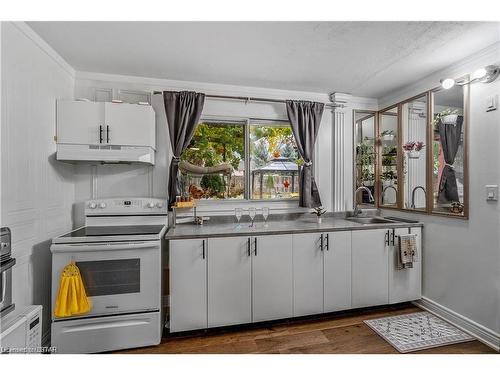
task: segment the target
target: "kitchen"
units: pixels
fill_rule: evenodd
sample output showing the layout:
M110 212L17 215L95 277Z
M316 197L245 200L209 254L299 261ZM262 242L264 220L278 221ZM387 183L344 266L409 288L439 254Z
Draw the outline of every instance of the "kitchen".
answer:
M53 354L132 353L264 354L497 353L500 349L500 332L498 175L500 38L498 22L139 22L1 21L2 176L2 352L49 352ZM350 44L373 56L373 64L368 64ZM157 50L161 42L177 54ZM248 54L269 58L256 63ZM323 56L314 63L307 54ZM399 34L405 35L406 43L397 43ZM200 34L207 37L191 48ZM430 331L431 338L413 334ZM127 53L135 39L135 54ZM334 48L344 48L340 57ZM217 58L227 52L227 61Z

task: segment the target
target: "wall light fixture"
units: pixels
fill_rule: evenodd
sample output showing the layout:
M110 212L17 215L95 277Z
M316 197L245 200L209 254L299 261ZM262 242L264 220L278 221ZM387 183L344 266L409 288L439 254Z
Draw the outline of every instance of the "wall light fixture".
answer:
M441 79L440 83L443 89L448 89L452 88L455 84L462 86L467 84L479 82L486 83L490 83L496 80L500 74L500 67L495 65L490 65L478 69L472 73L470 81L463 78L457 80L450 78Z

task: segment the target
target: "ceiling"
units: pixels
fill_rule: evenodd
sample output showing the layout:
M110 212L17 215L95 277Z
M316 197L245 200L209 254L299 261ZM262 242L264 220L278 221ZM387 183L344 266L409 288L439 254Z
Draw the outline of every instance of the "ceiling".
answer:
M328 93L335 91L361 96L379 98L468 56L500 40L500 23L472 22L27 22L32 28L78 71L83 71L204 82Z

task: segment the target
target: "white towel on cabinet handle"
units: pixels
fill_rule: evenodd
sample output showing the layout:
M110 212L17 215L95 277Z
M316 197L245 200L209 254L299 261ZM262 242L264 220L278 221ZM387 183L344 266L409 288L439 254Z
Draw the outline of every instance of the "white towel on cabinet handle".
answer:
M405 234L398 236L398 245L396 257L397 257L397 269L413 268L413 263L418 261L417 235L418 234Z

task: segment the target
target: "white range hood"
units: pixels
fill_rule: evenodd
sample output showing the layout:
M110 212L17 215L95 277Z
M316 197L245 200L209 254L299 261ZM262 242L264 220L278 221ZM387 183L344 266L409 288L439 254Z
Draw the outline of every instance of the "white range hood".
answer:
M71 161L113 163L143 163L155 165L155 151L152 147L146 146L131 146L109 145L90 145L62 144L58 143L57 150L56 159L62 161Z
M155 113L151 105L144 105L124 103L59 100L57 104L57 134L56 138L57 146L56 160L76 162L127 163L143 163L155 165L156 136Z

